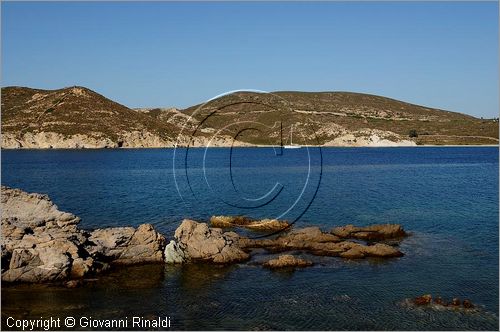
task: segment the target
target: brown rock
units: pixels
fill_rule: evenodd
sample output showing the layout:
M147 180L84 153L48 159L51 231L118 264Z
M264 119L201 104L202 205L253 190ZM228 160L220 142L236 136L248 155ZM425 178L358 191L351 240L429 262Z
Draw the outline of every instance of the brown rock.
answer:
M395 224L378 224L364 227L358 227L353 225L349 225L340 227L336 227L331 230L331 233L341 238L351 238L369 241L373 241L403 237L407 235L403 229L401 225Z
M373 245L363 247L363 250L367 256L372 257L400 257L404 255L400 252L400 251L393 247L385 244L378 243Z
M307 260L293 256L294 255L280 255L277 259L272 259L264 263L263 262L263 266L271 268L278 268L299 267L304 267L311 266L314 264L313 263Z
M303 249L308 250L316 250L318 251L334 249L327 244L338 242L341 240L332 234L324 233L317 227L308 227L301 229L296 229L289 232L285 233L274 239L265 239L249 240L242 238L240 239L240 243L243 247L256 248L265 248L278 251L289 250L299 250Z
M92 232L89 239L92 244L86 247L89 253L96 257L103 257L114 264L132 264L150 262L163 262L163 252L166 242L165 237L154 230L153 226L149 224L144 224L135 229L132 227L120 227L103 229L99 229Z
M467 309L475 308L474 307L474 306L472 302L470 300L466 299L463 302L463 307Z
M321 243L334 242L338 242L341 240L336 236L330 234L322 232L319 227L307 227L305 228L293 230L287 234L282 236L280 239L284 242L293 242L298 243L302 242Z
M79 251L86 239L85 234L76 227L80 219L72 214L58 210L57 206L45 195L24 192L20 190L1 186L2 216L1 222L2 230L2 280L10 282L39 282L63 280L69 277L73 261L79 257Z
M24 282L33 282L54 281L66 279L69 275L71 264L70 255L55 248L46 247L38 249L14 249L12 253L12 257L9 265L9 269L2 274L2 280L9 282L19 281Z
M365 245L345 240L345 236L356 233L358 237L373 239L372 233L383 234L387 237L399 233L399 228L388 225L375 225L360 230L351 225L337 231L339 236L323 232L317 226L288 231L274 238L258 239L249 239L232 232L224 232L219 228L209 228L207 224L185 219L175 232L175 238L167 247L164 236L156 232L149 223L138 227L120 227L96 230L91 233L78 229L77 225L80 219L70 213L59 211L46 195L32 194L2 186L2 237L1 241L2 257L2 280L12 282L17 281L30 282L63 281L72 278L82 279L91 273L97 273L108 268L110 264L132 264L150 262L182 263L193 261L202 261L225 264L247 260L251 256L244 250L254 248L264 248L271 251L303 250L316 255L337 256L348 258L381 257L392 257L403 256L398 250L385 244ZM242 217L213 217L212 223L223 225L229 224L263 230L271 230L288 226L285 222L266 219L257 221ZM285 255L266 265L300 266L311 263L294 257Z
M460 299L456 298L453 298L451 302L451 305L454 306L460 306L461 304L461 303Z
M177 229L175 233L175 244L171 245L177 249L176 255L183 257L182 261L204 261L223 264L243 261L249 259L249 254L243 251L238 244L238 236L234 233L223 233L221 229L217 228L209 228L207 224L185 219Z
M400 251L395 248L388 245L378 243L370 246L348 241L343 241L334 235L322 232L318 227L309 227L302 229L296 229L282 235L275 239L260 239L254 240L242 238L239 239L239 245L244 248L263 248L274 251L304 250L316 255L327 256L338 256L346 258L383 257L399 257L404 255Z
M75 280L71 280L65 283L65 286L68 288L75 288L81 286L83 283L83 281L79 279Z
M445 306L448 304L440 297L438 297L433 300L434 304L439 305Z
M94 262L94 260L90 257L89 256L86 260L80 257L77 258L72 261L71 271L70 274L71 278L82 278L90 272L93 266Z
M427 305L431 303L432 297L430 294L425 294L427 295L423 295L414 299L414 303L417 305Z
M360 229L360 228L353 225L345 225L347 226L342 226L333 228L330 232L331 233L339 237L340 238L347 238L353 233Z
M347 250L343 252L340 253L339 256L345 258L350 259L354 259L363 258L367 256L365 251L363 247L365 246L355 243L353 243L351 247Z
M400 257L404 255L400 251L393 247L388 245L378 243L374 245L368 246L363 245L355 243L352 243L352 247L346 251L341 253L340 256L344 258L349 258L353 259L353 258L376 257Z
M242 216L212 216L210 220L211 226L215 227L224 228L238 227L242 227L254 230L265 231L271 231L284 230L290 226L286 221L282 221L275 219L270 219L254 220L250 218Z

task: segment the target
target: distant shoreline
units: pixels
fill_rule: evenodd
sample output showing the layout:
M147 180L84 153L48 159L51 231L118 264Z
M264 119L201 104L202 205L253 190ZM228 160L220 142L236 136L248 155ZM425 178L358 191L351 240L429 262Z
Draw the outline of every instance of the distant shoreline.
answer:
M327 147L380 147L413 146L419 144L423 146L475 146L498 145L498 119L480 119L467 115L413 104L385 97L352 92L277 92L273 94L256 94L236 93L225 95L210 101L209 105L194 105L182 110L170 108L131 109L85 87L74 86L56 90L44 90L21 87L2 87L2 98L9 102L2 107L2 149L29 149L175 148L176 144L196 146L230 147L234 146L267 147L296 143ZM266 126L256 132L255 123ZM287 101L288 106L282 109L283 100ZM238 130L228 129L238 123ZM259 108L263 105L267 105L264 110Z
M109 148L1 148L1 151L39 151L64 150L81 151L88 150L92 151L99 150L144 150L167 149L183 149L187 148L192 149L203 149L208 148L212 149L217 148L225 149L230 148L280 148L280 146L266 145L254 145L250 146L211 146L207 147L203 146L197 146L161 147L131 147ZM483 144L485 145L425 145L403 146L315 146L303 146L300 148L347 148L351 149L368 148L372 149L383 148L383 149L390 148L427 148L434 147L432 148L441 147L448 148L465 147L469 148L488 147L499 147L500 145Z

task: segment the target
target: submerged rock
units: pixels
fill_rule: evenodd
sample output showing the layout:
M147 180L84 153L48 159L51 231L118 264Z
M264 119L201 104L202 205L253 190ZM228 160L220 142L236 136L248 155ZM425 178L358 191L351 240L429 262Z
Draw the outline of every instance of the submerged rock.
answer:
M474 306L472 302L470 300L466 299L463 302L463 307L467 309L471 309L475 307Z
M397 224L379 224L363 227L358 227L353 225L349 225L338 227L336 227L331 230L331 233L341 238L357 239L369 241L374 241L387 239L391 239L403 237L407 235L402 226Z
M83 283L81 279L77 279L75 280L70 280L65 283L65 286L68 288L75 288L82 285Z
M417 305L425 305L430 304L432 300L432 296L430 294L426 294L418 297L414 299L414 303Z
M469 300L465 299L462 303L459 298L454 298L449 302L446 301L439 297L434 298L434 301L430 294L426 294L413 299L412 304L419 306L425 306L433 303L433 307L437 308L442 307L447 307L451 309L472 309L476 306Z
M221 228L243 227L248 229L255 230L262 230L260 231L273 230L277 231L279 230L283 230L291 226L288 222L275 219L269 219L255 220L247 217L241 216L212 216L210 220L211 226Z
M434 299L433 302L434 304L439 305L445 306L448 304L440 297L438 297Z
M264 263L263 262L263 266L271 268L277 268L298 267L303 267L312 266L313 264L312 262L301 258L296 257L292 255L280 255L277 259L272 259Z
M23 191L2 186L2 217L1 221L2 231L1 247L2 251L2 280L9 282L38 282L59 281L82 278L91 273L97 273L107 268L109 263L129 264L147 262L163 262L163 250L165 239L153 229L151 225L141 225L137 229L130 227L97 230L91 233L81 230L76 226L81 219L70 213L59 211L56 205L45 195L27 193Z

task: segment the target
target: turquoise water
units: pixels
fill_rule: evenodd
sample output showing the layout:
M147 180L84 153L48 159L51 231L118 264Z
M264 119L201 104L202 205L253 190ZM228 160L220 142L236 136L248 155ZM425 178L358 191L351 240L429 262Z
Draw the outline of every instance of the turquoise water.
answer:
M374 260L350 261L329 257L311 257L316 266L292 272L270 272L254 263L265 258L261 253L255 253L250 263L227 267L205 266L139 266L109 273L81 288L69 290L50 286L18 286L2 288L2 313L22 317L56 314L62 317L71 314L107 318L137 314L149 317L170 315L174 329L456 329L498 329L498 169L498 148L423 148L337 148L284 150L282 155L270 148L249 148L229 149L196 149L175 151L170 149L132 150L84 150L2 151L2 184L29 191L48 193L62 210L70 211L82 217L81 227L89 228L150 223L169 237L184 217L205 221L213 214L244 214L255 217L282 217L296 222L297 227L317 225L327 230L334 226L347 224L400 223L413 234L399 245L405 257L381 261ZM409 308L403 300L427 293L449 298L469 298L480 307L476 312L465 313L460 311Z

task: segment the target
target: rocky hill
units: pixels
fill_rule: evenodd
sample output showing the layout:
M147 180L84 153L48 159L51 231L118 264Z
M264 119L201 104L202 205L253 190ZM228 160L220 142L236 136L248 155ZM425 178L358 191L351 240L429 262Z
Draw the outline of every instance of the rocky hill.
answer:
M89 89L77 86L56 90L44 90L21 87L6 87L1 90L1 108L2 148L90 148L143 147L172 147L176 144L202 146L209 144L213 146L289 144L292 138L294 144L306 144L336 146L381 146L427 144L498 144L498 121L478 119L467 115L419 106L379 96L344 92L325 92L317 93L295 92L279 92L268 94L245 92L234 93L182 110L171 108L132 109L112 101Z
M340 146L412 145L475 144L498 144L498 119L479 119L468 115L420 106L388 98L373 95L345 92L276 92L271 94L245 93L232 94L186 109L183 113L191 115L199 121L205 119L204 126L223 129L227 124L241 122L243 126L225 129L228 135L234 135L250 122L258 122L270 125L281 120L282 126L271 128L264 134L256 130L246 130L239 135L241 140L268 145L269 140L278 141L283 137L285 144L289 144L291 135L295 143ZM293 127L293 136L290 132Z
M141 112L137 112L110 100L88 89L81 87L75 87L56 90L43 90L18 87L2 88L2 130L3 136L2 147L65 148L130 147L140 147L159 146L175 139L177 132L177 127L168 123L158 123L155 118Z

